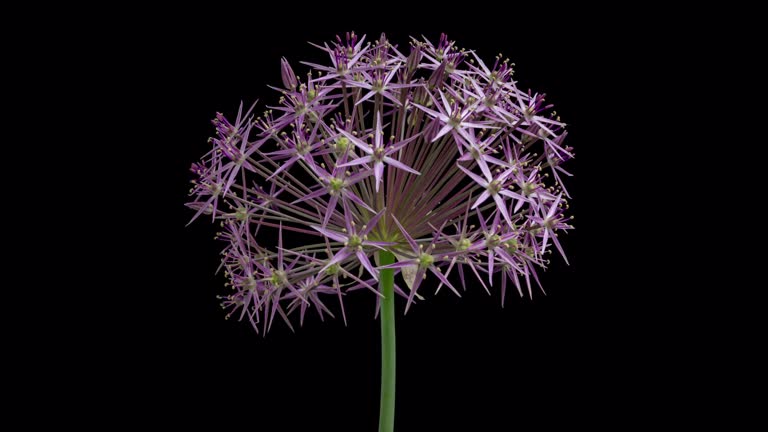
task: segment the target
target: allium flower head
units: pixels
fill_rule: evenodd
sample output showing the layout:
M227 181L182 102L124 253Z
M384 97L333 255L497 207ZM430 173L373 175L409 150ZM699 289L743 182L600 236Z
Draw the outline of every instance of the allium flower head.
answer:
M537 269L546 267L552 249L565 256L557 235L572 228L566 215L568 193L562 184L563 163L573 157L572 149L564 144L565 127L541 94L520 90L513 78L512 64L498 56L493 63L485 63L473 52L459 48L443 34L437 44L413 38L406 49L391 44L384 36L372 42L351 33L333 42L316 46L330 57L327 65L305 63L310 73L298 76L285 58L281 62L282 86L277 104L257 116L241 105L234 120L217 113L211 150L191 168L195 175L189 206L196 212L192 220L208 216L223 226L218 237L226 242L222 263L232 293L222 298L227 314L250 322L257 331L267 331L277 315L291 327L290 316L297 313L302 323L307 310L314 308L321 317L333 315L327 300L338 301L346 323L343 299L350 291L364 289L381 298L377 282L381 268L395 268L404 278L394 290L407 299L406 313L422 297L424 279L434 278L438 292L443 286L461 295L451 276L457 273L461 289L466 290L467 277L487 290L500 285L502 305L510 282L520 295L531 295L538 282ZM376 252L382 250L393 252L398 261L385 267L376 264ZM301 246L283 247L283 237L288 231L305 240ZM276 232L276 245L261 241L266 230Z

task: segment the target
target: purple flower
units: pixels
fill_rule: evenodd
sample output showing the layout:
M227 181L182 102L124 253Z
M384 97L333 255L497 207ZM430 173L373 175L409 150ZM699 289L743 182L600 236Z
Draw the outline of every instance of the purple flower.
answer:
M470 129L482 128L483 129L497 127L487 123L472 122L472 118L477 108L474 104L461 108L457 101L449 102L443 93L439 92L441 103L431 95L438 110L438 112L421 105L415 104L419 109L424 111L437 120L438 120L441 127L437 133L432 139L433 143L448 133L451 133L460 151L462 144L466 145L470 145L474 143L474 139L468 134Z
M456 255L462 253L460 251L448 252L435 256L435 243L439 236L434 236L426 249L423 244L418 244L409 234L405 228L401 225L397 219L393 217L393 220L406 240L410 250L404 253L410 258L403 259L396 263L381 268L392 268L401 269L412 265L416 269L405 311L407 313L420 284L422 280L426 278L426 274L428 271L432 273L440 280L441 284L445 284L453 291L460 296L458 292L443 274L439 264L448 260L452 255Z
M374 142L371 146L367 145L346 131L340 130L340 133L361 150L368 155L345 163L339 164L338 167L344 167L365 164L372 164L375 180L375 191L379 192L379 186L383 176L385 162L389 165L408 172L419 175L419 172L403 164L390 156L418 137L418 135L413 136L403 141L385 147L383 143L381 121L379 113L377 113L376 127L374 137Z
M372 241L368 240L368 235L372 230L385 210L383 209L358 230L355 223L350 215L349 209L344 202L345 210L345 223L346 227L340 232L336 232L316 226L311 227L322 234L327 238L337 242L342 243L342 246L326 264L318 271L323 272L332 266L340 263L349 257L354 256L358 258L360 264L377 280L378 273L372 265L365 251L367 247L371 247L384 250L384 246L391 246L397 244L392 242Z
M205 214L222 225L218 238L223 241L222 264L231 292L221 299L228 316L249 322L258 331L267 332L277 316L291 328L293 315L301 325L308 311L334 318L337 301L345 323L344 297L358 290L370 291L380 299L382 295L376 285L382 269L396 269L403 281L393 290L407 299L406 311L423 298L424 280L433 279L438 291L444 286L459 295L458 281L464 290L475 281L487 291L499 286L503 305L508 283L520 294L534 295L532 286L538 284L537 271L547 267L551 255L566 255L560 237L571 228L564 177L572 175L562 167L573 155L573 149L565 144L566 127L541 94L517 88L512 65L500 56L487 64L472 51L460 49L443 34L437 43L413 39L407 52L382 37L371 41L350 33L331 42L314 45L329 56L326 64L304 63L309 73L297 75L284 57L280 63L282 85L275 103L258 116L241 105L233 119L217 113L210 149L191 169L195 177L190 193L194 220ZM393 264L377 265L378 251L390 251L397 259ZM301 245L283 241L288 231L305 240ZM266 231L277 233L277 245L267 242Z

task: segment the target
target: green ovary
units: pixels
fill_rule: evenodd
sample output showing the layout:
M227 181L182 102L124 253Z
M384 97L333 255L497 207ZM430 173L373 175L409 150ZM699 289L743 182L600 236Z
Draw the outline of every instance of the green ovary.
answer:
M518 240L513 238L504 243L504 244L507 249L516 250L518 249L518 244L519 246Z
M524 195L527 196L534 192L536 188L536 185L531 183L524 183L522 186L522 190Z
M339 192L344 186L344 180L336 178L331 178L329 182L329 187L330 191L335 192Z
M338 152L342 152L346 150L349 144L349 139L343 136L341 136L335 140L334 149Z
M326 274L330 275L334 275L338 273L340 271L340 267L339 264L333 264L326 269Z
M487 237L486 242L487 247L490 248L494 248L500 245L501 243L501 238L499 235L495 234Z
M354 249L362 246L362 240L358 235L354 234L349 237L348 243L347 241L347 246Z
M434 257L429 254L423 253L419 256L418 261L420 268L425 269L431 266L434 262Z
M275 270L277 271L273 271L271 277L270 276L270 281L274 286L278 287L282 285L286 282L287 282L287 276L285 272L280 270Z

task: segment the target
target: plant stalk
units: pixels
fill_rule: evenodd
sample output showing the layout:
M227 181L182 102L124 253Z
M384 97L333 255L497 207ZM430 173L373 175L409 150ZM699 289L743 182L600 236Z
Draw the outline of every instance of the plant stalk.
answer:
M395 318L394 269L382 269L379 274L380 280L380 292L385 297L380 300L381 340L381 386L380 405L379 432L393 432L394 428L395 396L396 361ZM394 263L396 257L389 251L379 251L379 264L383 266Z

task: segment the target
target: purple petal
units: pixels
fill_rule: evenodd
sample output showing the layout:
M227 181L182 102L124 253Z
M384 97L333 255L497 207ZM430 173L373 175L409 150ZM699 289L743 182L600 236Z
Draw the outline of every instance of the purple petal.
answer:
M394 246L398 244L394 242L371 241L365 241L364 240L363 245L368 246L372 246L378 249L382 250L386 250L387 245L388 246Z
M380 161L374 162L375 191L378 192L383 175L384 164Z
M360 140L356 137L344 130L339 129L339 133L351 141L355 146L359 148L368 154L372 154L373 150L366 144Z
M488 253L488 271L489 285L492 286L492 278L494 263L495 259L493 250L489 250Z
M396 168L409 172L413 174L420 175L420 172L419 172L396 160L388 156L383 159L388 164Z
M555 235L554 234L551 238L556 247L566 263L567 264L569 265L569 262L563 250L559 241Z
M490 195L489 191L485 190L479 195L477 200L472 205L471 209L475 209L484 202L490 197Z
M383 266L377 267L379 269L398 269L410 266L412 266L418 263L418 261L414 259L415 260L406 260Z
M403 227L394 215L392 215L392 218L411 247L414 252L417 253L419 252L419 248L417 243Z
M488 182L492 181L493 177L489 168L485 160L486 156L482 156L476 160L477 163L480 169L485 176Z
M378 110L376 113L376 125L374 137L374 148L379 148L383 147L382 127L381 120L381 115Z
M345 190L342 192L344 196L360 206L371 212L374 212L374 209L369 206L363 201L355 194L349 190Z
M499 194L515 199L519 200L524 201L527 199L521 195L518 194L507 189L502 189L499 193Z
M475 182L484 187L488 187L489 181L485 180L458 164L456 164L457 167L475 181Z
M457 291L444 275L439 271L433 267L430 267L430 271L444 284L448 286L458 297L461 297L460 293Z
M550 208L546 216L546 219L553 217L557 209L562 197L562 193L557 196L557 197L555 201Z
M356 251L356 255L365 269L374 277L374 279L378 280L378 273L371 263L366 254L361 251Z
M322 227L325 227L328 223L330 219L335 212L336 205L338 200L338 195L332 195L329 200L328 205L325 211L325 215L323 220Z
M549 229L544 229L544 231L541 249L541 254L543 255L545 251L548 242L549 236Z
M474 264L470 261L467 263L475 275L477 279L488 294L489 295L491 294L490 291L486 285L485 285L483 280Z
M349 239L347 236L340 233L337 233L318 226L311 225L311 227L325 236L335 241L340 242L345 242Z
M364 164L370 163L373 159L371 156L365 156L342 164L336 165L339 167L345 167Z
M358 100L355 104L356 105L358 105L368 99L372 97L376 92L372 90L371 90Z
M419 268L416 273L413 285L411 288L411 291L409 295L404 314L407 314L419 287L424 277L425 271L424 269Z
M366 223L366 227L365 229L361 231L360 235L364 236L371 232L371 231L376 225L384 213L386 209L387 208L383 208L376 214Z
M510 217L506 204L503 199L499 194L495 194L493 198L497 205L497 209L501 212L505 220L508 224L510 226L512 226L511 218Z
M323 187L320 188L320 189L316 191L303 196L295 201L291 202L291 204L294 204L305 201L320 197L325 195L329 192ZM324 223L323 226L325 225Z
M436 118L447 117L442 114L430 109L423 106L419 104L413 103L413 105L435 118Z
M335 264L339 263L351 255L351 251L347 248L342 248L336 253L332 259L328 261L324 267L319 271L322 272L326 270L331 266Z

